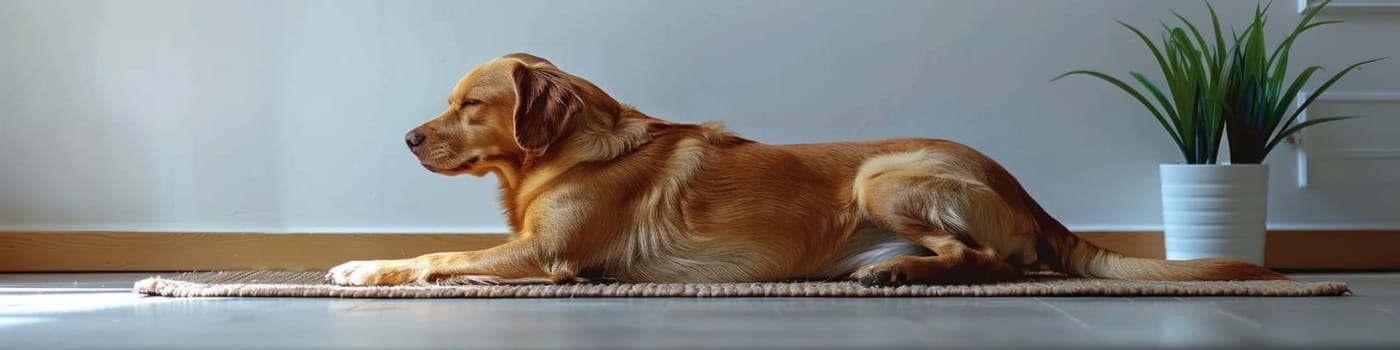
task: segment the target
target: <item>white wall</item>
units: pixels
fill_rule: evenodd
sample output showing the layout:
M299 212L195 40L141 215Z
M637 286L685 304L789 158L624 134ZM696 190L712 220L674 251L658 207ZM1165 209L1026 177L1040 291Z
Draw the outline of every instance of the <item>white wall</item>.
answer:
M1047 82L1063 70L1087 68L1122 74L1156 68L1143 46L1112 19L1122 19L1156 33L1173 8L1198 21L1207 19L1201 2L1136 0L901 1L111 1L6 0L0 8L0 229L308 232L503 232L493 179L437 176L422 170L400 141L404 132L441 111L449 88L473 65L511 51L540 54L654 116L685 122L721 120L743 135L773 144L912 136L950 138L978 147L1004 163L1051 212L1076 229L1152 229L1161 224L1156 165L1181 158L1154 120L1118 90L1086 78ZM1293 150L1282 147L1272 155L1270 224L1275 227L1400 227L1400 186L1297 187ZM1400 55L1397 18L1361 17L1307 34L1293 60L1327 65L1333 71L1355 59ZM1345 80L1334 91L1400 91L1400 60L1392 59ZM1255 2L1216 0L1227 20L1242 24ZM1276 1L1272 22L1275 34L1298 20L1292 2Z

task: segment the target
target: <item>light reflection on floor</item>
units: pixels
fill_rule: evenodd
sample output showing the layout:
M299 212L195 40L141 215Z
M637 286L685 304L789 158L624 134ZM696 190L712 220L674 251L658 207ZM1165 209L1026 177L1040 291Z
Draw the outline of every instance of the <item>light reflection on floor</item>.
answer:
M0 328L54 321L63 314L68 313L93 311L111 308L160 303L172 300L167 298L150 298L132 293L129 288L47 288L25 287L0 287Z

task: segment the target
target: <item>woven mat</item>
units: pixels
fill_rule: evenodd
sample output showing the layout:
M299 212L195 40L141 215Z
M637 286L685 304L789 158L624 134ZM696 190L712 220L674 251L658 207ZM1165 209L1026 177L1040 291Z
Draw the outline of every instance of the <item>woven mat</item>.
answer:
M862 286L852 282L730 283L626 284L521 285L505 286L440 283L385 287L345 287L326 284L323 272L259 271L187 272L172 277L154 277L135 282L135 293L174 297L324 297L347 298L595 298L618 297L997 297L1042 296L1334 296L1348 294L1347 284L1339 282L1255 281L1233 282L1179 282L1100 280L1047 275L1031 276L1021 281L979 285L876 287Z

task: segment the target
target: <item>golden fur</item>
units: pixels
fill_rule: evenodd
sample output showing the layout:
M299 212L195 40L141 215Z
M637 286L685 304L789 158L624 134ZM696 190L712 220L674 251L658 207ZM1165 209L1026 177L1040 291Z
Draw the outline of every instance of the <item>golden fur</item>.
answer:
M564 72L546 60L526 54L512 54L481 64L463 77L449 96L447 110L408 134L410 148L428 170L447 175L496 175L513 238L503 245L479 251L435 253L409 259L347 262L329 272L332 282L347 285L396 285L462 275L481 283L564 283L606 278L627 282L732 282L851 279L867 284L970 283L1016 278L1023 271L1044 265L1072 275L1105 278L1181 280L1285 279L1282 275L1258 266L1231 260L1170 261L1124 257L1078 239L1039 207L1006 169L967 146L946 140L900 139L824 144L770 145L739 137L716 124L679 124L651 117L618 102L586 80Z

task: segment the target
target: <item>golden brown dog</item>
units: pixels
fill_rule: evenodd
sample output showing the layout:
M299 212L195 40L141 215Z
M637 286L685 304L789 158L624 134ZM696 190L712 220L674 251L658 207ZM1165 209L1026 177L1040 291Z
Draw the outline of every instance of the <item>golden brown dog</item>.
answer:
M1283 275L1253 264L1229 260L1172 261L1126 257L1080 240L1045 212L1001 165L969 147L945 140L903 139L827 144L769 145L742 138L714 124L679 124L651 117L617 101L587 80L564 72L543 58L517 53L486 62L464 76L449 96L447 111L408 133L405 141L426 169L443 175L496 175L512 236L508 243L481 251L436 253L403 260L352 261L331 269L329 279L342 285L394 285L457 277L483 283L565 283L605 277L625 282L732 282L853 279L865 284L972 283L1015 278L1027 269L1043 265L1071 275L1100 278L1180 280L1287 279Z

